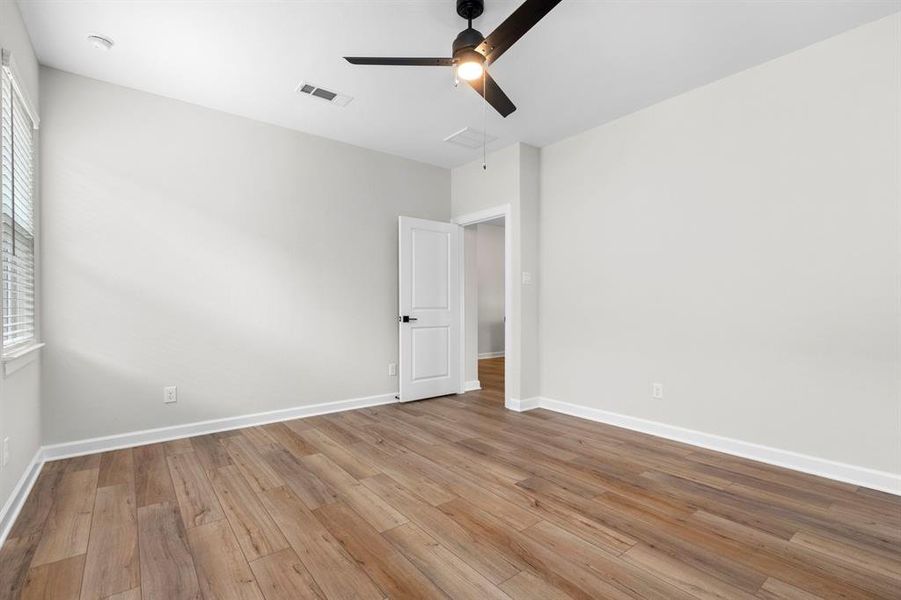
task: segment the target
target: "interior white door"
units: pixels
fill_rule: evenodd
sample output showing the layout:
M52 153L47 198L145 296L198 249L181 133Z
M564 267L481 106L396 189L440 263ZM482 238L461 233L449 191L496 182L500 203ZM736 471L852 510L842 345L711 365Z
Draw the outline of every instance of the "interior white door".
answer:
M459 348L459 329L461 325L461 228L457 225L408 217L399 217L399 400L403 402L461 392L461 358Z

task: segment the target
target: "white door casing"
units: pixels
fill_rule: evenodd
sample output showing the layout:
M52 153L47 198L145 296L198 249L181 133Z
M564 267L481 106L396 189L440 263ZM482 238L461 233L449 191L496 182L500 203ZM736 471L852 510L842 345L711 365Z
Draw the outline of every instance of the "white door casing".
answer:
M403 402L456 393L460 391L462 370L460 350L461 304L461 267L460 263L462 231L459 225L407 217L399 217L399 400Z

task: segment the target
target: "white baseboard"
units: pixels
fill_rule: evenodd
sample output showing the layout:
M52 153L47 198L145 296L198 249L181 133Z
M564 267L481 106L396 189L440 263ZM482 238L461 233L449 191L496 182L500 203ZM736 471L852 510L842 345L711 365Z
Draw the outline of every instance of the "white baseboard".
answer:
M492 358L505 357L505 351L498 352L478 353L478 359L488 359Z
M901 496L901 475L835 461L689 429L575 404L539 397L521 401L510 399L506 408L519 411L541 408L644 433L732 455L893 494Z
M522 412L538 408L541 398L535 397L522 400L514 398L507 398L505 401L505 408L518 412Z
M41 447L39 448L17 483L7 500L0 511L0 547L1 549L36 480L44 463Z
M53 460L183 438L318 415L393 403L398 402L394 392L385 394L297 407L291 408L159 428L44 446L43 451L43 460Z
M480 381L478 380L471 380L473 381L468 381L464 383L464 390L465 392L481 390Z

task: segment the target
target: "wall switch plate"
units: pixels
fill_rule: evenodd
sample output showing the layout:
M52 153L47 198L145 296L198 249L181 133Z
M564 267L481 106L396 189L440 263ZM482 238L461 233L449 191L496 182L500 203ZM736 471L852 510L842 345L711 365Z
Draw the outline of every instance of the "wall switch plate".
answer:
M522 274L522 284L525 285L530 285L532 282L532 273L523 271Z
M164 403L177 403L177 386L165 386L164 389Z
M2 448L0 448L0 454L2 454L2 459L0 459L0 464L2 467L6 467L9 461L10 457L10 442L9 437L5 437L2 441Z
M651 383L651 392L652 398L657 399L663 399L663 383Z
M397 376L397 363L388 363L388 375L391 376Z

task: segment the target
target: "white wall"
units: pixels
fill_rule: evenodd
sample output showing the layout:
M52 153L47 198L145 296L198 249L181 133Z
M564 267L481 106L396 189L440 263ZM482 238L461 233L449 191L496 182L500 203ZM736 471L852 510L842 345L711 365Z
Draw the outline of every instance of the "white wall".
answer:
M506 204L510 206L510 217L506 225L511 240L512 284L512 307L508 319L510 323L509 353L505 361L505 399L519 400L538 395L538 311L536 282L538 277L538 236L539 150L526 144L518 143L491 153L488 158L488 168L483 170L481 159L451 170L451 192L452 216L456 218ZM531 283L523 285L521 275L525 271L532 275Z
M0 471L0 507L4 506L41 444L40 395L41 357L33 355L25 359L25 365L5 377L0 368L0 439L10 437L10 457L8 465ZM0 48L10 50L19 77L31 102L37 102L39 97L38 66L31 44L15 2L1 1L0 6ZM36 182L36 197L39 203L40 192Z
M49 69L41 69L43 97L45 353L44 404L45 444L397 391L397 380L387 375L386 364L397 359L397 215L448 220L450 173L446 170ZM164 385L178 385L179 403L162 404Z
M478 311L478 355L504 353L504 315L505 305L504 282L504 227L488 223L475 224L477 247L476 265L478 285L477 289Z
M632 115L544 148L541 157L540 381L542 396L875 469L901 474L901 390L899 384L901 314L899 244L901 61L901 16L895 15L669 100ZM650 382L664 383L665 400L650 399Z

